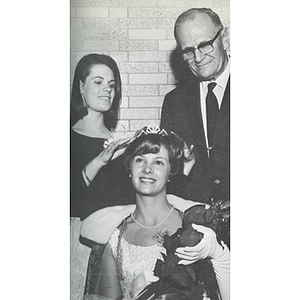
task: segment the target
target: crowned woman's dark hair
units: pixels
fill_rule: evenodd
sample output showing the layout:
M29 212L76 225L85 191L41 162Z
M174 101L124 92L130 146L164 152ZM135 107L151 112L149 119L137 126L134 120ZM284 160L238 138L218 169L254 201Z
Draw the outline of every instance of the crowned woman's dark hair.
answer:
M179 138L176 134L171 133L167 133L164 129L160 129L159 127L155 126L155 130L148 129L152 127L145 127L138 131L137 131L133 140L126 149L124 155L124 161L127 172L130 172L131 163L134 157L140 155L152 153L154 154L158 153L163 146L167 151L171 168L171 176L175 176L183 171L184 161L184 144L183 140Z
M88 112L82 97L80 90L80 80L83 84L89 75L93 66L101 64L108 66L112 71L114 75L115 83L115 96L111 108L108 112L104 113L104 124L109 130L115 128L117 124L118 118L118 110L120 105L122 93L121 90L121 81L119 69L114 59L107 55L93 53L95 54L89 54L81 58L76 67L73 82L71 96L70 111L71 126L73 126L78 120L83 118Z

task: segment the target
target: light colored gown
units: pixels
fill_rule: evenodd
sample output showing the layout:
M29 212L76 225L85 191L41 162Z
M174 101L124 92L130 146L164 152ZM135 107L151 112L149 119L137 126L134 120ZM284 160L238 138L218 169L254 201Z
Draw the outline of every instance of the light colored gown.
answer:
M139 273L143 270L149 270L153 271L158 258L163 260L162 253L166 254L166 250L160 243L150 246L142 246L130 244L122 237L120 242L121 264L121 272L120 285L123 295L128 295L130 291L132 282L137 273ZM118 243L119 229L116 229L109 241L115 261L117 260L117 249Z

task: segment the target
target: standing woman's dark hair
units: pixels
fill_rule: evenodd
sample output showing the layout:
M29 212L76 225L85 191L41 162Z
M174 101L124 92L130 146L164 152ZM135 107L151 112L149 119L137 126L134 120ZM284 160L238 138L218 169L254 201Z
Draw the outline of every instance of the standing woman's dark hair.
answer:
M87 108L83 100L80 90L80 82L84 83L87 77L89 76L91 68L95 65L102 64L108 66L113 72L115 80L115 96L110 110L104 114L104 125L110 130L115 128L117 124L118 118L118 110L120 105L122 93L121 90L121 82L120 73L117 65L113 58L104 54L88 54L82 58L78 63L75 71L72 88L70 109L71 109L70 115L71 127L80 119L81 119L88 114Z

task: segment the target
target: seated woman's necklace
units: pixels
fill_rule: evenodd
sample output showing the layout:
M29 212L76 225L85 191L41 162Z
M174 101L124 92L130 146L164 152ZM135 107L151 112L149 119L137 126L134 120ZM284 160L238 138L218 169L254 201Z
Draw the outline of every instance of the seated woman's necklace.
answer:
M171 214L174 209L174 207L173 205L170 211L167 215L161 222L154 226L146 226L140 223L133 217L133 213L131 213L131 216L132 220L140 226L148 230L150 230L154 229L158 227L166 221Z

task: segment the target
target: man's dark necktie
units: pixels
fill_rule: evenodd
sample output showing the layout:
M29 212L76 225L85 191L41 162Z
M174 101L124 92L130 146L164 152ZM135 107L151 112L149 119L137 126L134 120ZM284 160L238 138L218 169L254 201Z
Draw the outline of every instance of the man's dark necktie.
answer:
M211 82L213 83L208 84L208 92L206 98L206 107L207 125L207 129L208 141L209 147L211 147L213 143L213 139L215 128L217 121L219 110L217 98L213 92L214 87L216 86L216 82Z

